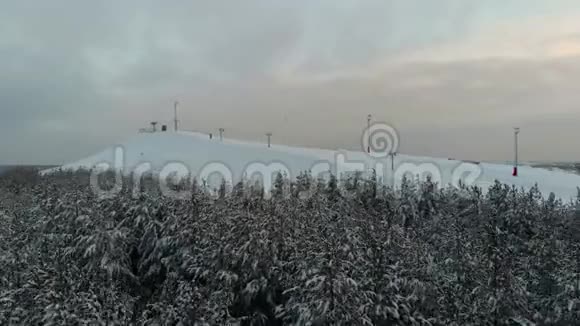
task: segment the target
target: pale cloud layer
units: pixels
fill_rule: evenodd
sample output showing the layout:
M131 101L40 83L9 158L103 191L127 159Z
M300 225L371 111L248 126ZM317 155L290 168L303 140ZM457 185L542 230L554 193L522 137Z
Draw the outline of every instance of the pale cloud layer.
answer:
M173 100L179 100L183 128L210 132L224 126L227 136L262 140L264 132L275 130L274 140L285 144L334 148L356 148L368 113L397 127L402 135L402 152L473 159L507 160L511 159L511 126L522 126L522 158L529 160L580 160L580 152L574 148L580 133L580 8L575 1L494 0L486 1L445 0L293 1L102 1L86 2L66 0L48 2L0 0L0 163L59 163L77 159L132 136L151 119L170 124Z
M407 62L428 60L441 62L446 61L487 59L491 58L510 59L522 59L537 60L554 59L580 55L580 21L577 15L562 14L521 19L483 27L474 32L468 39L456 40L406 54L399 59Z

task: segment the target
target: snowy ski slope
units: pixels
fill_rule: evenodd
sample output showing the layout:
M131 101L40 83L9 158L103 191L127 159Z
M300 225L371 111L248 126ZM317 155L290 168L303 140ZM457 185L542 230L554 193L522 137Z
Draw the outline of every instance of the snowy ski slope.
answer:
M186 167L189 174L200 179L204 178L211 172L218 172L231 182L235 182L257 171L265 171L264 176L275 169L285 171L291 178L303 171L310 170L315 174L329 170L338 175L355 170L366 172L375 169L384 182L392 184L396 186L403 176L431 174L442 185L455 184L460 180L465 183L478 185L486 188L496 180L519 187L530 188L536 183L546 195L553 191L560 198L566 201L572 200L577 194L577 186L580 186L580 175L525 166L521 166L518 177L511 176L512 166L504 164L482 163L478 164L438 158L413 156L398 154L392 161L390 156L378 158L372 157L363 152L349 151L341 151L273 145L269 148L263 143L226 139L209 139L207 134L188 132L160 132L156 133L142 133L123 143L111 147L90 157L59 167L64 170L75 170L81 168L91 169L103 164L107 167L121 170L126 174L142 169L145 164L150 164L151 171L162 174L171 171L183 175ZM43 171L48 174L55 169Z

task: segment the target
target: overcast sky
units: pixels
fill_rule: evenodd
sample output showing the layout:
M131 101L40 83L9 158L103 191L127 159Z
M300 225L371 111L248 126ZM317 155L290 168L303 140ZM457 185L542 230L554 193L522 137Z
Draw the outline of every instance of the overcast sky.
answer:
M79 159L130 137L152 120L171 124L174 100L179 100L182 128L210 132L224 126L229 137L263 140L265 131L274 131L273 141L287 144L333 148L358 148L367 113L399 129L402 153L473 159L508 160L512 157L512 126L521 126L521 157L525 160L580 160L580 65L580 7L577 0L370 0L156 1L0 0L0 163L57 164Z

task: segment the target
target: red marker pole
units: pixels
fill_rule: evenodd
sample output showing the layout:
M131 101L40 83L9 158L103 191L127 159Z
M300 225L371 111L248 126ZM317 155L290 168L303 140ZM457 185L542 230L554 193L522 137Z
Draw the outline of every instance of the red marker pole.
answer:
M513 176L516 177L518 176L518 137L520 130L520 128L514 128L514 157L515 155L514 161Z

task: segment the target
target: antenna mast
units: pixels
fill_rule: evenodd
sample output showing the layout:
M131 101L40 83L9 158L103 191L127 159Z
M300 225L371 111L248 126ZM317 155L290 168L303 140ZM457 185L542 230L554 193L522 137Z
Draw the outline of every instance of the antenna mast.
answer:
M174 103L174 131L178 132L178 122L177 111L177 107L179 103L180 102L176 101Z

